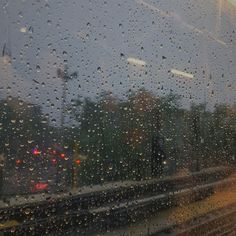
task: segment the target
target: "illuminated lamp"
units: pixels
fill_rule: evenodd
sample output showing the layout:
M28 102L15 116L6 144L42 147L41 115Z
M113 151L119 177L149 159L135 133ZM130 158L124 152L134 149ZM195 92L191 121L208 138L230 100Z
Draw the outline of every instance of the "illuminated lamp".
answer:
M81 160L78 159L74 162L78 165L82 164L81 163Z
M61 153L60 156L63 160L65 158L65 154L63 153Z
M36 148L34 149L33 150L33 155L39 155L41 152Z

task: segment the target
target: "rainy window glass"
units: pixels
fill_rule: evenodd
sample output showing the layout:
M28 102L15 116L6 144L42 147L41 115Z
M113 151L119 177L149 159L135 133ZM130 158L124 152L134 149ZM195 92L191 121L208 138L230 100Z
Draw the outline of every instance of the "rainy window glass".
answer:
M0 7L0 235L102 235L106 236L167 235L236 235L236 229L236 89L236 0L66 0L0 0Z

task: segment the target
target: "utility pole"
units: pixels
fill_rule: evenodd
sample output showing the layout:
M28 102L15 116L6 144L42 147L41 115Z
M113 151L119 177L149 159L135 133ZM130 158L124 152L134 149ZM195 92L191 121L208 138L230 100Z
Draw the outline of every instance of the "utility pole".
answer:
M66 100L67 92L67 87L68 81L78 77L78 76L77 72L72 72L74 73L69 74L68 69L68 67L66 67L63 69L58 68L57 71L57 75L62 81L62 91L61 108L61 117L60 121L62 129L64 128L65 122L65 110L66 104L67 98Z
M61 78L62 82L62 90L61 109L61 115L60 119L61 131L61 146L64 146L64 142L65 142L64 138L65 132L65 115L66 111L67 93L67 87L68 81L78 77L78 76L77 72L72 72L74 73L69 74L68 69L67 65L64 69L57 68L57 74L58 78ZM73 183L73 172L72 174L73 168L73 160L69 160L69 163L67 160L66 165L67 163L66 168L68 171L68 183L69 181L72 185ZM72 157L69 158L72 159Z

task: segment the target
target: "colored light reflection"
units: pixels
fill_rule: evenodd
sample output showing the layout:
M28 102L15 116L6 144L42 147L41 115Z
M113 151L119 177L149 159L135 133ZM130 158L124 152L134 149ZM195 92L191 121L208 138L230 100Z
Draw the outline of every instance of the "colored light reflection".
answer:
M35 186L35 190L44 190L48 189L48 183L36 183Z
M194 77L193 74L192 74L178 70L174 69L173 70L172 68L171 73L177 76L186 78L191 79L195 78Z
M60 157L64 159L65 158L65 154L63 152L62 154L61 152Z
M53 165L54 163L54 165L57 164L57 161L54 157L51 161Z
M131 64L141 66L145 66L146 64L146 62L142 60L130 57L126 59L128 60L127 61Z

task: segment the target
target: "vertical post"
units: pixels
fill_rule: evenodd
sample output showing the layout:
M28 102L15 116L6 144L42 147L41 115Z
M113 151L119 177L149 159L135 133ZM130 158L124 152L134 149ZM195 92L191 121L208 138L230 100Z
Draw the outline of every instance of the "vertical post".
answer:
M194 139L195 143L194 141L195 149L194 147L195 152L196 162L196 171L199 171L200 169L199 153L200 143L200 118L198 114L196 113L194 118L193 119L193 123L194 135Z
M222 0L218 0L218 12L216 24L216 34L218 34L220 32L221 26L222 10Z
M64 128L65 117L64 114L65 110L66 96L66 80L64 75L62 78L62 96L61 111L61 126L63 130Z
M77 72L71 73L73 74L68 74L68 69L66 66L63 70L59 68L57 71L57 73L58 77L62 79L62 91L61 116L61 121L60 119L61 125L61 144L63 147L65 140L65 136L64 138L65 132L65 113L66 101L67 101L66 97L67 93L66 94L67 88L67 82L72 79L76 77L77 77ZM67 167L66 165L67 171L71 171L73 172L73 162L68 165L68 161L67 163ZM73 183L73 173L71 173L72 174L67 176L71 176L68 181L72 187Z

